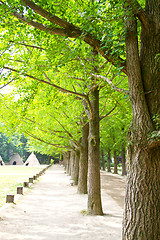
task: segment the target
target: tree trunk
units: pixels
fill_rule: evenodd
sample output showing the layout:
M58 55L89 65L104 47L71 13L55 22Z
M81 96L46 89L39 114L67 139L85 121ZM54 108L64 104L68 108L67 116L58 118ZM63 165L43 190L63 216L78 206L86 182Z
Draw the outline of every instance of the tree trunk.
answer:
M70 159L71 171L71 178L73 181L74 178L75 172L75 168L76 160L75 162L76 158L75 160L76 156L75 152L76 151L72 150L70 155Z
M74 163L73 166L72 177L71 177L74 182L74 185L78 185L79 170L79 161L80 155L79 151L75 151Z
M81 146L82 146L80 150L80 156L79 167L79 171L78 188L78 193L81 194L87 194L87 183L88 165L88 139L89 127L89 123L87 123L82 129L82 135Z
M111 151L112 150L108 149L108 153L107 166L107 171L110 172L111 172Z
M139 148L138 152L136 147L131 146L130 149L129 158L130 164L128 168L128 173L127 190L125 200L125 209L124 220L123 239L130 240L138 239L145 240L155 240L160 239L160 195L159 191L160 187L160 166L159 168L160 159L159 148L151 150L150 152Z
M48 161L47 161L49 165L51 162L51 158L53 157L49 156L48 157Z
M71 177L72 180L73 174L73 170L75 158L75 153L72 149L72 151L70 151L70 160L69 158L70 163L69 174Z
M118 174L117 167L117 159L116 150L114 150L114 174Z
M63 158L60 152L59 155L59 163L61 166Z
M104 172L105 170L105 163L104 152L102 148L101 152L102 162L102 168Z
M69 174L70 168L70 152L68 151L69 152L64 152L64 161L65 165L66 173Z
M160 76L159 72L160 66L159 61L156 60L156 56L159 52L160 46L160 0L147 0L146 3L147 26L142 24L141 43L141 53L139 58L136 22L133 17L126 18L126 30L127 34L126 39L127 67L128 77L133 115L132 125L128 134L128 140L129 144L127 149L128 153L127 160L127 185L125 201L125 209L123 225L123 240L133 240L137 239L144 240L155 240L160 239L160 195L159 191L160 187L160 141L158 138L158 129L159 131L158 121L154 117L159 115L160 97Z
M127 175L126 168L126 163L125 152L125 148L122 143L121 157L122 155L122 176Z
M96 89L91 92L91 95L90 100L93 113L93 117L90 118L89 123L89 128L88 149L88 198L88 213L92 215L101 215L103 214L102 209L101 196L100 175L100 152L99 148L100 143L99 132L99 93L98 89Z
M67 167L67 161L65 157L64 157L63 165L66 171ZM65 156L65 152L64 155Z

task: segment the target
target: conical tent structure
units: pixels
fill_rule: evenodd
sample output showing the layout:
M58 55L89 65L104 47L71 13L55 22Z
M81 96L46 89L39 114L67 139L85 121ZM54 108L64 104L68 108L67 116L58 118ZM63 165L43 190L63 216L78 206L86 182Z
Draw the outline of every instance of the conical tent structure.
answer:
M15 153L11 158L10 163L9 161L9 165L23 165L24 163L22 159L18 153Z
M37 158L34 153L31 153L30 155L24 164L26 166L39 166L40 164Z
M5 164L3 161L2 157L0 155L0 166L4 166Z

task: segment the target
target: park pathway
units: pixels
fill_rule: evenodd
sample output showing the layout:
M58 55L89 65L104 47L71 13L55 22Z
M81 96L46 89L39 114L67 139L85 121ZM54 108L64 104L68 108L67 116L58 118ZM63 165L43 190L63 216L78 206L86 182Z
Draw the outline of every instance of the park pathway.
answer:
M121 240L121 229L123 210L114 199L103 191L102 194L103 209L105 214L104 216L88 216L84 214L87 207L87 195L81 195L77 194L77 186L70 186L70 177L65 174L62 166L54 165L45 172L47 173L40 177L40 180L35 183L24 195L20 197L16 204L5 204L8 206L0 209L0 240L76 240L94 240L92 239L101 240L103 239L108 240Z
M109 173L105 171L101 171L101 183L103 192L111 196L121 208L124 208L125 189L126 183L126 176L123 176L116 174Z

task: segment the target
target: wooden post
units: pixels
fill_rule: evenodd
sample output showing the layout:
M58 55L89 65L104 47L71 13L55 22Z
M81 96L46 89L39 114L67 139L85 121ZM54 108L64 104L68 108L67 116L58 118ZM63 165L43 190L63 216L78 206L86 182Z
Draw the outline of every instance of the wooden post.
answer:
M30 178L29 179L29 183L33 183L33 177L32 177Z
M33 180L36 180L37 178L37 176L35 174L33 177Z
M29 182L24 182L24 187L29 187Z
M6 195L6 203L14 203L14 195L13 194L10 194Z
M23 187L21 186L17 186L17 194L22 194L23 196Z

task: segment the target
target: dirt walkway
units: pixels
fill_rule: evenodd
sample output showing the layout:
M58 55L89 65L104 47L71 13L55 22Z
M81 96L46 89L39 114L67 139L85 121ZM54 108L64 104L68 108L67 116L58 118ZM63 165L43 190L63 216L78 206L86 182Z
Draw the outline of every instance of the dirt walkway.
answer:
M116 201L118 205L122 208L124 207L125 187L126 183L126 178L124 175L123 177L119 175L106 172L102 171L101 172L101 183L103 192L109 195Z
M57 166L57 165L50 168L41 178L38 182L33 185L31 189L22 196L20 198L16 204L7 204L7 207L0 210L0 240L68 240L94 240L92 239L100 240L104 239L107 240L121 240L121 226L123 210L113 199L113 198L103 191L102 194L103 209L105 214L104 216L87 216L82 214L82 211L87 209L87 195L78 195L76 186L71 187L69 181L70 178L65 174L62 166Z

